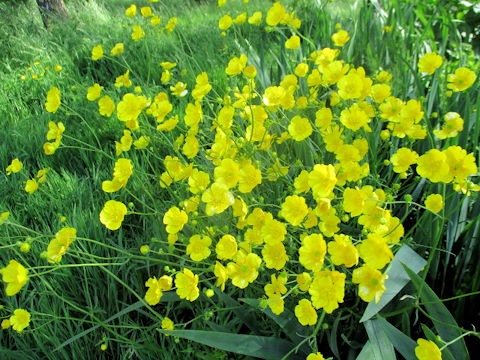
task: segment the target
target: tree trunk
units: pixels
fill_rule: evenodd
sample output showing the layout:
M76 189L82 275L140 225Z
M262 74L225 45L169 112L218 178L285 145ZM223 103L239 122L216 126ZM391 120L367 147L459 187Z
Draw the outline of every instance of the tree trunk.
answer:
M42 17L43 23L47 29L52 19L62 17L67 17L68 15L65 5L63 0L36 0L38 6Z

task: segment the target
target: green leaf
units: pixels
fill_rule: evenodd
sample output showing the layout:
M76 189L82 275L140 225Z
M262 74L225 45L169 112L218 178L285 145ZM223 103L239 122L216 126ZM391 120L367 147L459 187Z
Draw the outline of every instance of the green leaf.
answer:
M357 357L356 360L371 360L375 359L372 347L371 342L368 340L363 347L361 351Z
M396 350L407 360L414 359L416 358L414 348L418 345L415 341L406 335L391 324L385 319L379 316L374 321L378 323L380 327L382 333L386 335Z
M236 334L221 332L198 330L175 330L171 331L156 329L161 333L182 338L222 350L239 354L256 357L263 359L279 360L295 347L295 345L285 340L269 337L252 335ZM294 360L304 359L304 357L292 353L288 358Z
M426 284L424 280L420 277L405 264L404 267L416 288L426 310L431 317L434 325L438 333L445 342L448 342L461 336L462 334L454 318L430 287ZM463 338L448 346L455 359L469 359L469 355Z
M416 273L420 271L425 266L427 262L409 247L407 245L403 245L401 249L396 254L390 265L389 269L385 272L388 276L385 282L386 291L385 292L377 304L373 301L368 304L360 321L363 322L370 319L388 304L403 288L410 280L408 275L400 264L405 263Z
M371 345L373 355L372 359L385 360L392 360L396 359L395 351L391 342L382 329L380 325L377 321L368 320L364 323Z

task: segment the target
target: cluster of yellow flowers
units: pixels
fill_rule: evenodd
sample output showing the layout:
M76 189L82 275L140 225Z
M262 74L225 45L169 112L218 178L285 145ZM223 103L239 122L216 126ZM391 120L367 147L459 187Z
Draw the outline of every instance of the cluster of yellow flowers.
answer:
M394 216L390 203L395 200L395 192L370 185L366 179L370 174L368 133L381 128L381 139L386 142L393 137L410 140L410 144L427 137L428 131L421 100L403 100L392 95L391 74L381 70L375 78L368 77L364 67L356 67L339 59L340 50L350 39L348 31L338 28L331 38L334 48L325 47L311 52L309 58L295 64L294 73L285 75L278 84L269 84L262 93L256 83L257 71L244 53L230 59L224 71L234 86L215 109L209 96L213 88L206 71L199 73L191 87L180 81L173 84L177 63L161 62L163 91L147 96L139 86L117 98L116 94L133 86L129 70L112 81L115 92L101 97L104 87L97 83L85 90L88 101L97 101L100 116L115 116L126 128L115 145L116 157L112 179L103 181L102 190L110 194L125 188L134 171L133 161L127 158L133 146L137 150L146 150L152 138L173 139L169 154L164 157L162 172L158 179L160 187L186 196L162 213L170 249L185 260L185 264L193 263L196 274L186 265L168 275L154 276L146 280L145 301L151 306L158 305L164 292L174 290L180 298L192 302L199 298L201 277L213 277L220 291L225 291L229 280L234 287L244 290L258 279L271 281L263 285L262 304L277 314L284 312L285 302L291 299L297 319L304 326L316 325L318 309L330 314L343 304L346 284L358 284L358 297L366 302L379 301L385 291L386 268L394 256L392 249L405 234L400 218ZM384 164L402 180L413 174L411 166L416 165L416 173L432 182L452 183L455 191L479 191L480 187L468 179L479 172L474 155L457 145L441 149L433 148L420 155L409 147L397 147ZM76 237L76 229L64 226L50 242L45 257L50 263L59 263ZM0 270L9 296L18 293L28 280L28 270L12 259L8 266ZM108 200L99 215L100 222L111 231L120 229L129 209L120 201ZM297 33L302 21L276 1L266 13L265 22L270 27L283 25ZM441 128L431 131L440 140L456 137L464 128L460 113L448 112ZM455 92L467 90L476 80L476 74L464 67L447 76L447 88ZM218 28L224 32L234 24L262 25L263 14L258 10L249 17L244 12L233 18L227 14L219 20ZM52 155L61 144L64 124L50 121L45 150L46 155ZM419 60L418 71L431 76L444 62L440 55L428 53ZM296 145L304 145L308 152L326 154L324 163L314 154L311 164L299 162L290 153ZM18 308L5 325L20 331L28 325L30 314ZM46 110L54 114L61 105L59 88L53 87L47 93ZM444 207L441 194L430 194L425 200L425 207L436 214ZM269 188L265 181L276 182L282 191L270 204L260 195ZM140 8L141 15L155 27L162 20L148 6ZM47 168L34 179L28 180L25 190L32 193L44 181ZM285 49L294 50L301 46L300 36L293 35L285 41ZM6 169L8 175L21 171L23 164L15 158ZM139 25L133 25L132 40L139 40L146 35ZM124 53L124 43L117 43L109 52L113 57ZM102 45L92 48L92 60L104 57ZM124 11L128 18L136 17L137 7L133 4ZM420 340L416 352L419 359L429 344ZM173 330L173 322L165 316L161 328ZM173 31L177 18L171 18L163 29ZM211 217L226 226L208 227ZM320 353L308 355L308 360L324 359ZM224 6L227 0L218 0L218 7ZM204 115L207 110L214 110L214 116ZM175 104L185 104L183 113Z

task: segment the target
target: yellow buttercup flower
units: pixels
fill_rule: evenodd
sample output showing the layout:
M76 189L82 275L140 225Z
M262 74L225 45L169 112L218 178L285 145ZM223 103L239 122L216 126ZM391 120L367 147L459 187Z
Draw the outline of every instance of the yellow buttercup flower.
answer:
M58 88L57 87L53 87L48 91L47 96L47 100L45 104L45 107L48 112L55 113L59 107L61 103L60 96L60 92Z
M99 215L101 223L105 225L109 230L115 230L119 229L122 223L127 212L127 207L123 203L113 200L108 200L105 204L102 210Z
M123 53L124 51L124 43L116 43L112 49L111 48L110 54L113 56L115 56Z
M268 11L266 17L266 21L269 26L275 26L283 20L283 19L286 15L286 10L284 6L280 3L276 1Z
M199 290L197 286L198 285L199 277L193 273L193 272L186 268L184 268L183 272L177 273L175 281L175 285L177 288L176 293L180 298L188 300L192 302L198 298L199 294Z
M325 360L323 356L320 352L316 352L318 353L312 353L307 356L306 360Z
M166 317L162 319L161 325L162 329L167 330L173 331L174 329L174 324L172 320L170 318ZM168 336L167 334L166 336Z
M249 283L253 282L258 276L258 269L261 263L261 258L257 255L253 253L250 253L246 255L242 252L238 252L236 257L235 262L228 263L227 268L228 277L232 279L232 284L237 287L243 289L247 287Z
M201 235L195 234L189 238L189 243L186 249L186 254L190 256L193 261L201 261L207 258L211 254L211 250L209 248L212 242L211 238L205 235Z
M331 256L331 260L333 264L339 266L344 265L348 268L354 266L358 264L359 257L358 252L356 248L352 243L350 239L347 235L339 234L341 235L335 234L334 237L334 241L330 241L328 244L328 252Z
M100 98L98 102L99 114L105 116L110 117L115 109L115 104L112 100L108 95L106 95L101 98Z
M318 316L310 301L306 299L301 299L298 304L295 308L295 315L299 321L303 326L314 325L315 325L318 319Z
M29 312L23 309L15 309L13 315L9 318L9 322L12 327L12 329L18 332L22 332L25 328L29 326L30 322L31 316Z
M367 235L367 239L363 240L361 244L357 245L357 247L360 257L365 261L366 265L375 269L381 269L393 259L393 254L391 250L388 246L386 240L380 235L375 233L371 233Z
M425 200L425 205L427 209L435 213L437 213L443 209L444 205L442 195L438 194L429 194Z
M339 31L333 34L331 38L334 43L335 46L339 46L340 47L344 45L350 38L350 37L347 31L343 30L339 30Z
M149 288L146 293L144 298L149 305L153 306L159 303L163 294L162 291L167 291L171 289L172 285L172 279L169 275L164 275L160 278L156 280L156 277L150 278L146 281L145 286Z
M231 16L227 14L226 14L221 18L220 19L218 24L218 28L221 30L226 30L230 28L233 22L233 20Z
M99 98L103 87L101 86L97 83L95 83L95 84L87 89L87 94L86 96L89 101L94 101Z
M0 269L0 273L2 276L2 280L7 283L6 290L6 296L12 296L18 293L28 280L28 270L23 266L15 260L10 260L8 265L5 267Z
M441 65L443 61L442 57L439 55L435 53L427 53L419 59L418 64L418 68L419 72L426 73L430 75L432 75Z
M135 26L132 26L132 32L131 37L134 41L138 41L139 40L145 36L145 33L141 27L142 26L137 25L133 25Z
M293 226L297 226L301 224L308 213L308 207L304 198L300 196L294 195L292 196L288 196L282 204L281 207L281 211L277 214L283 218Z
M133 172L133 166L130 160L125 158L121 158L116 161L113 174L113 179L110 181L104 181L102 184L102 190L106 192L113 192L117 191L126 186L129 179Z
M441 360L442 358L441 352L437 345L432 341L427 340L420 337L417 341L418 345L415 349L415 353L416 357L420 360Z
M313 131L310 121L306 118L297 115L292 118L288 127L288 131L292 138L297 141L301 141L305 139L311 135Z
M17 158L16 158L11 161L11 163L7 166L6 171L8 176L9 175L12 173L17 173L23 169L23 163Z
M300 37L296 35L294 35L285 41L285 48L293 50L298 48L300 45Z
M38 188L38 183L36 179L30 179L26 181L26 184L24 189L27 193L31 194L37 190Z
M253 25L257 25L257 26L261 24L263 15L261 11L255 11L248 19L248 23Z
M308 290L312 300L313 306L318 309L323 308L327 313L331 313L339 307L338 303L343 303L344 299L345 283L346 274L336 271L325 270L315 273L314 278Z
M267 268L272 269L281 270L285 265L289 258L288 258L284 244L280 241L275 242L271 243L266 243L261 252L264 261ZM249 233L248 229L244 236L247 240L247 233ZM250 231L250 234L254 235L254 231ZM263 239L261 237L258 240L262 241Z
M126 16L132 18L130 17L134 17L136 14L137 8L135 4L132 4L126 9L125 14Z
M51 263L59 263L67 251L70 245L75 241L76 235L76 229L69 227L64 227L56 233L55 238L51 240L47 248L47 261Z
M103 57L104 53L103 54L103 49L101 45L97 45L92 48L91 56L92 60L97 60Z
M476 74L471 70L467 68L457 68L454 74L447 74L447 80L450 84L447 84L447 88L455 92L463 91L472 86L476 79Z
M378 303L386 289L384 283L388 276L383 274L378 270L371 267L367 265L363 265L353 271L352 282L359 284L359 295L362 300L366 302L369 302L375 299L375 302Z
M152 16L152 11L151 7L147 6L145 6L140 8L140 11L143 17L147 18Z
M188 215L184 211L179 209L178 207L174 206L168 210L165 214L163 218L163 222L166 226L167 233L171 234L175 234L182 230L184 226L188 221Z
M236 254L238 250L238 248L236 240L232 235L224 235L218 242L215 249L217 256L218 260L228 260L233 259L233 258Z
M298 249L299 255L299 261L306 269L311 270L315 272L320 271L323 266L325 253L326 253L326 242L321 234L312 234L304 237L302 242L302 246Z

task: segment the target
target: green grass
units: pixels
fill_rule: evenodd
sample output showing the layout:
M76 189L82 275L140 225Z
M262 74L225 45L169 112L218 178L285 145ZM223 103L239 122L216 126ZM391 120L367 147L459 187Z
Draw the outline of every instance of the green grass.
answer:
M264 270L257 281L242 291L228 284L225 294L218 291L212 299L203 294L193 303L178 299L173 291L165 293L160 304L152 308L143 302L146 279L180 270L185 266L203 268L201 290L215 286L207 263L197 264L180 255L186 244L181 243L174 248L167 244L163 214L190 195L185 185L162 189L158 184L165 155L184 156L172 146L180 132L159 133L146 117L142 134L153 137L148 150L127 152L135 171L126 189L109 195L101 190L102 181L112 178L115 148L124 128L120 120L99 116L97 104L85 99L86 89L97 81L116 103L126 91L113 87L115 78L131 68L130 78L148 98L170 89L160 81L162 61L178 62L173 78L193 88L196 75L206 70L213 88L202 111L209 122L216 117L220 100L241 82L225 76L225 68L232 57L244 52L258 69L257 90L260 96L268 86L276 85L313 51L332 45L330 38L338 22L352 35L339 58L357 67L362 65L372 79L381 68L393 74L392 93L403 100L420 98L429 130L436 129L447 111L458 111L465 121L465 130L456 138L442 142L432 137L415 143L393 137L391 143L378 140L383 123L372 124L373 133L363 134L370 144L367 156L371 172L364 183L383 188L400 202L409 194L420 205L428 193L442 193L448 204L440 218L411 203L390 204L392 215L402 218L406 234L403 241L429 262L422 277L441 299L460 297L445 304L461 328L470 330L471 321L479 315L475 305L479 292L480 209L477 192L468 197L450 188L412 175L404 181L383 162L404 145L422 154L431 148L459 145L480 159L480 94L478 82L466 92L445 97L446 75L459 66L467 66L478 72L480 65L472 48L465 42L445 6L432 7L417 1L393 1L381 8L379 1L290 1L302 23L300 33L313 42L304 41L301 49L293 53L282 46L293 31L285 29L268 32L248 24L234 25L225 37L220 36L218 20L226 11L234 17L244 11L245 5L238 0L219 10L215 1L158 2L150 5L164 22L174 15L180 20L173 33L160 33L141 18L127 19L123 12L133 1L70 1L66 2L71 17L44 30L35 2L0 2L0 74L0 127L4 135L0 144L0 164L4 169L14 157L22 160L25 169L19 174L0 173L0 212L10 211L9 225L0 225L0 260L3 267L12 258L32 269L30 274L47 270L49 264L39 256L62 226L76 227L78 237L56 270L30 279L23 290L13 297L1 296L0 319L9 318L11 309L24 308L32 313L32 324L20 335L10 329L0 332L0 359L120 358L159 359L237 359L254 358L225 351L234 347L233 343L217 343L217 349L200 344L209 344L203 333L184 333L200 341L192 342L157 331L164 316L172 318L177 329L239 333L291 341L291 333L275 315L249 305L264 294L263 287L271 278ZM357 324L366 305L356 296L356 287L346 287L345 303L316 327L302 329L309 341L299 348L307 354L315 350L336 358L355 358L372 335ZM255 155L263 171L278 159L292 166L288 175L244 196L250 207L260 206L276 214L286 195L293 192L293 180L302 169L310 170L314 164L333 162L335 157L324 149L323 139L317 135L316 142L302 143L291 141ZM437 330L438 320L412 300L399 300L402 295L417 294L410 284L380 314L414 340L429 335L414 321L419 314L421 323ZM132 212L118 231L107 230L97 219L104 203L111 198L129 205ZM49 120L65 123L64 147L48 157L42 151ZM417 60L429 48L449 59L433 77L424 77L416 71ZM235 229L235 220L221 216L199 218L199 223L185 230L185 239L211 225L219 235ZM26 181L42 168L50 168L46 182L31 196L22 190ZM45 94L54 85L62 92L62 105L55 115L45 112ZM286 130L291 112L272 112L268 121L278 134ZM295 252L302 231L295 229L288 255L293 261L290 270L297 273L304 271ZM286 300L284 320L296 322L293 311L299 299L291 297ZM141 22L147 36L137 43L130 38L131 26ZM273 1L249 1L248 11L267 10ZM113 58L108 53L116 42L125 42L126 52ZM92 62L91 48L102 43L106 57ZM340 231L361 236L360 226L342 222ZM171 98L175 113L183 117L186 100ZM202 128L201 144L211 145L211 133ZM28 241L32 247L29 253L20 252L17 243ZM214 172L209 160L199 159L196 164ZM326 102L330 89L320 89L319 102ZM147 243L152 252L143 256L138 249ZM244 119L236 117L235 131L245 126ZM313 122L316 107L304 110ZM299 84L305 93L309 92L302 78ZM467 345L475 346L474 337L468 336ZM99 351L101 343L109 344L106 352ZM60 73L52 69L58 63L64 68ZM393 27L391 33L383 30L386 25ZM345 135L350 142L355 135Z

